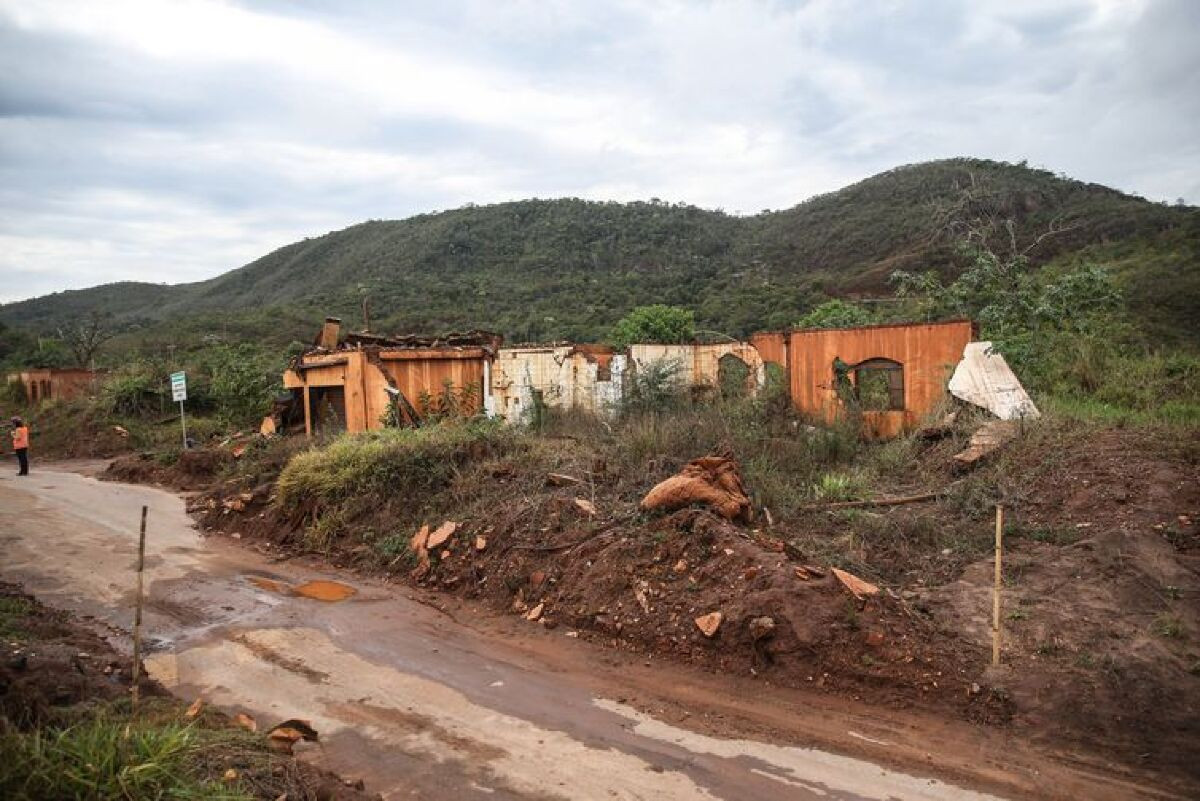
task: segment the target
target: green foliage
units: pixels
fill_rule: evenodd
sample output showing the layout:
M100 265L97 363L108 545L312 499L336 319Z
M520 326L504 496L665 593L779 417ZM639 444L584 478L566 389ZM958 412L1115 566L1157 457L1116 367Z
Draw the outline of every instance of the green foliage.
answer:
M295 455L282 470L278 482L278 502L284 510L310 512L317 538L326 543L344 531L360 504L402 503L404 517L417 516L430 497L447 486L465 463L488 456L513 452L523 447L522 433L499 422L478 418L466 421L450 420L443 423L414 429L390 429L338 437L330 443Z
M23 623L33 608L31 602L24 598L13 596L0 597L0 639L11 641L21 641L25 639L26 633Z
M860 306L837 299L831 299L821 304L806 314L797 321L795 328L811 328L826 329L847 328L868 325L875 321L872 314L867 310Z
M0 368L17 370L25 368L59 368L73 366L73 357L68 347L58 339L51 337L34 337L21 330L10 328L0 331Z
M660 412L678 408L683 405L686 399L682 378L682 366L677 359L659 359L648 362L629 375L625 393L622 398L622 413L627 415L649 412Z
M617 322L609 336L609 341L615 348L624 348L636 343L678 344L691 341L695 333L694 313L688 309L657 304L647 306L639 306Z
M456 387L452 381L446 379L440 392L436 395L422 391L417 400L417 409L424 423L437 423L442 421L462 418L470 415L481 407L482 387L474 383ZM391 419L396 419L393 410Z
M865 490L865 483L860 476L848 473L823 473L812 488L812 494L815 499L822 502L839 502L855 500L861 498Z
M969 259L967 268L949 284L934 272L916 274L897 271L891 276L900 297L909 299L916 314L925 320L964 315L978 321L983 339L991 340L1030 389L1052 397L1062 411L1073 408L1077 414L1113 418L1127 413L1148 414L1161 421L1188 423L1200 419L1200 359L1185 352L1165 354L1155 351L1129 315L1124 290L1112 270L1083 260L1036 271L1023 253L998 254L981 243L982 237L972 236L961 251Z
M169 408L168 402L170 398L166 382L166 374L160 366L146 361L136 361L111 372L104 378L99 395L101 408L109 415L134 417L160 413Z
M62 729L38 729L27 733L11 732L0 735L0 797L17 801L48 799L121 799L128 801L168 798L247 799L251 797L236 784L224 784L202 774L203 753L235 738L235 734L216 732L174 722L151 724L133 722L104 710L97 715Z
M0 410L4 410L0 414L7 413L11 410L25 407L28 402L23 384L18 381L8 381L5 376L0 375Z
M285 364L282 354L249 344L233 346L215 346L204 355L203 366L208 376L208 393L210 402L224 418L235 424L255 422L269 411L272 399L280 390L282 374Z

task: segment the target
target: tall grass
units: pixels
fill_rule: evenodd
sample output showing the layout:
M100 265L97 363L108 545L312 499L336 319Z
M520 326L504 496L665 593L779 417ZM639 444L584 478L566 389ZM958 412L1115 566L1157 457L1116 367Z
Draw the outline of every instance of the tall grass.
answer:
M326 446L310 449L292 458L281 472L278 483L278 501L286 509L313 503L331 505L358 496L381 494L392 496L411 496L436 491L446 486L462 464L471 459L509 451L518 447L523 438L521 432L494 421L476 419L464 422L448 422L415 429L388 429L339 437Z
M131 801L168 798L185 799L249 799L236 782L223 783L206 776L205 759L215 750L229 745L238 735L233 732L218 732L176 722L129 724L125 718L103 709L98 715L61 728L44 728L26 732L11 732L0 735L0 797L14 801L56 799L124 799Z
M450 420L417 429L392 429L343 435L326 444L297 454L283 468L276 487L279 506L286 513L306 519L305 542L310 549L325 550L338 538L352 532L363 542L419 523L427 515L449 502L452 493L445 492L470 463L513 454L528 447L530 434L497 421L478 418L470 420ZM383 530L376 531L376 520Z

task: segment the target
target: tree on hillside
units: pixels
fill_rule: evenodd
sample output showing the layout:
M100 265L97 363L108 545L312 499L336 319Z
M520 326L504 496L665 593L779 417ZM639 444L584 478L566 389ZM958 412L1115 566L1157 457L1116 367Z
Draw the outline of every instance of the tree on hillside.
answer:
M111 327L111 315L101 313L93 310L71 325L58 328L59 338L66 344L74 357L76 366L81 367L89 367L101 346L116 334Z
M34 346L33 338L22 330L13 328L0 321L0 363L7 362L16 358L22 351L31 350Z
M1087 391L1096 385L1103 365L1132 339L1133 331L1126 316L1123 294L1112 275L1104 268L1087 262L1066 271L1047 273L1033 270L1029 254L1042 242L1071 228L1053 223L1047 229L1027 239L1031 243L1023 248L1013 220L986 215L953 222L953 229L962 232L957 247L967 266L955 280L947 284L936 272L912 273L898 270L891 275L898 297L913 299L918 318L926 320L967 317L977 322L983 339L989 340L1019 368L1037 377L1066 376Z
M636 343L676 344L690 341L695 335L694 313L689 309L659 304L637 307L615 324L609 338L610 343L616 348L624 348Z
M867 310L859 306L835 298L821 304L810 311L796 323L796 328L817 328L824 329L847 328L871 324L874 320L873 315Z

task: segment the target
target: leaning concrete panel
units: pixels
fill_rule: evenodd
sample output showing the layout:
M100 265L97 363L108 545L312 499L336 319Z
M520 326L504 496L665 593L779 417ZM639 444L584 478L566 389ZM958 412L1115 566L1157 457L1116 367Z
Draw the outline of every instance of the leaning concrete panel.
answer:
M962 359L957 366L949 382L949 393L960 399L988 410L1002 420L1030 419L1040 417L1040 413L1002 355L992 350L992 342L971 342L966 345Z

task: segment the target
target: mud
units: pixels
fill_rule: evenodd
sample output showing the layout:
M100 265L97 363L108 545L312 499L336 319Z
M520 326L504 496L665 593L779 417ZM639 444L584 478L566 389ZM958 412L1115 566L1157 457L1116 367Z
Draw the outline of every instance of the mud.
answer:
M296 595L307 598L328 602L336 602L343 601L357 593L353 587L335 581L325 580L314 580L295 586L291 591Z
M283 581L263 576L253 575L247 577L249 582L260 589L279 594L302 597L327 602L338 602L343 601L355 595L358 591L350 586L339 582L327 580L317 580L309 581L296 585L291 585Z
M150 552L162 560L150 575L150 605L167 600L146 624L156 645L146 664L154 676L186 700L202 695L225 710L252 714L263 728L290 717L310 718L323 734L322 747L308 755L395 798L422 787L429 798L481 797L846 798L982 798L988 789L1010 796L1119 798L1136 790L1147 797L1164 797L1128 774L1049 761L1007 734L910 714L896 717L878 708L848 706L829 697L782 690L749 678L707 675L676 665L644 666L646 659L604 650L525 621L493 621L468 604L439 612L371 579L354 579L358 594L340 603L325 604L261 589L245 578L257 574L294 586L312 580L339 580L303 560L274 562L249 550L202 542L189 527L155 519ZM47 480L52 490L0 481L0 508L24 511L6 520L6 573L19 575L41 596L95 615L119 634L128 627L127 597L108 592L96 573L119 586L131 577L129 559L98 569L96 555L126 546L136 532L124 519L144 501L175 521L184 520L182 503L153 490L97 484L57 473ZM812 749L817 742L834 745L842 755ZM171 614L181 607L194 611L185 621ZM907 766L907 772L878 767L878 763Z

